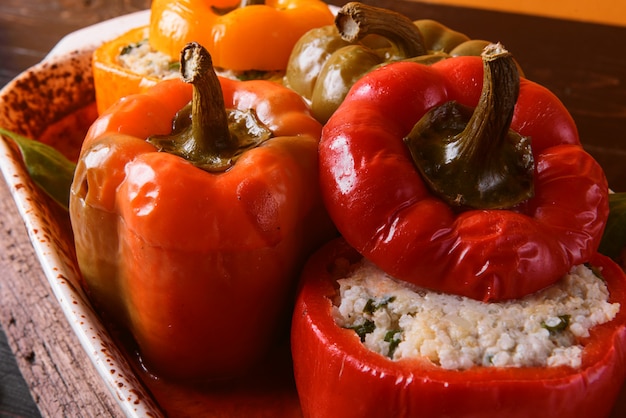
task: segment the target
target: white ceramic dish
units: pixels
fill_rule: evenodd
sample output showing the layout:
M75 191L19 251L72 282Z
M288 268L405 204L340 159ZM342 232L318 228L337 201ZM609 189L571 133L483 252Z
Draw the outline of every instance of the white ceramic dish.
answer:
M131 417L160 416L164 415L147 392L102 324L81 289L78 272L72 256L73 249L63 236L63 230L50 208L41 197L40 191L33 185L23 167L19 156L5 140L0 142L0 168L27 228L33 246L53 291L80 342L125 415ZM93 102L93 81L90 75L91 53L102 41L116 37L131 28L147 24L150 11L142 11L94 25L71 34L64 38L41 63L23 72L0 91L0 126L29 137L38 137L42 132L42 127L46 127L71 111ZM61 112L41 111L54 108ZM50 97L54 97L54 105L50 107Z

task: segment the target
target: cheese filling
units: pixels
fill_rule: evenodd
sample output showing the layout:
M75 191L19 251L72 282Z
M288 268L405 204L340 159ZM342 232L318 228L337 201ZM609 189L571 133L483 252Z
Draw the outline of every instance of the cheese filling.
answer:
M131 71L136 74L146 77L154 77L162 80L180 77L180 61L174 61L167 55L163 53L152 49L147 39L145 39L137 43L128 45L122 49L117 58L117 63L122 67ZM283 72L277 71L262 71L258 70L234 71L226 69L216 68L215 70L218 75L227 78L244 81L246 80L263 79L278 82L282 81Z
M175 78L180 76L180 63L177 61L173 61L170 57L165 54L152 50L147 39L137 43L129 45L122 49L118 58L118 64L124 68L131 70L138 75L158 78L163 80L168 79Z
M367 348L395 360L406 358L424 357L445 369L460 370L476 366L515 367L538 366L542 367L567 366L578 368L581 364L583 347L579 340L588 336L591 327L611 321L620 309L619 303L610 303L608 290L604 281L585 265L576 266L555 285L519 300L487 303L464 297L428 291L394 279L370 263L364 262L347 277L338 281L340 301L334 308L335 320L339 326L355 330Z

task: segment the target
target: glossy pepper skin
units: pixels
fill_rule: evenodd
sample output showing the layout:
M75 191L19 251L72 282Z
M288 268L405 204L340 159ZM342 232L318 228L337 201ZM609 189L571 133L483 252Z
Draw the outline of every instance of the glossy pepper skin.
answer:
M258 118L274 135L266 141L242 153L234 164L224 171L209 172L199 168L180 156L159 150L145 138L171 133L173 117L192 99L192 87L179 80L161 82L144 94L133 95L121 100L96 120L85 138L71 190L70 211L78 261L89 295L108 320L130 331L137 343L143 362L152 373L180 379L227 378L242 373L270 350L280 337L290 310L296 280L302 265L312 250L335 234L321 201L318 184L317 147L321 127L298 95L275 83L263 81L240 82L216 77L223 93L224 104L227 109L255 110Z
M291 50L299 37L312 28L332 24L333 16L326 3L319 0L268 0L264 2L241 2L234 0L153 0L151 7L150 30L149 38L150 44L154 49L176 58L185 44L192 41L202 44L211 54L216 67L238 71L249 70L272 71L285 70Z
M510 124L512 130L531 139L534 162L534 195L510 209L461 209L453 207L431 191L418 171L403 140L427 111L452 100L475 108L481 95L483 72L481 57L455 57L427 66L406 62L390 64L367 75L356 83L340 107L324 127L320 148L320 176L323 196L332 219L345 239L362 254L394 277L428 288L487 301L519 298L552 284L574 265L587 262L598 247L608 214L608 186L602 169L593 158L581 148L575 123L560 101L544 87L523 78L519 79L519 93Z
M419 418L464 417L496 417L525 418L535 416L550 418L597 418L609 416L626 374L626 276L614 262L601 255L593 255L590 264L599 268L609 288L610 300L622 304L619 313L612 321L593 328L590 337L584 340L583 362L580 369L527 367L523 368L496 368L476 367L461 371L445 370L428 362L417 359L395 361L367 349L354 331L338 327L333 316L333 302L337 292L336 280L344 276L350 264L357 262L363 257L341 238L325 246L309 260L303 274L292 323L292 347L295 377L304 417L376 418L386 416Z
M464 55L479 55L483 48L489 42L481 40L472 40L464 34L453 30L434 20L424 19L413 22L405 16L387 9L370 6L357 2L349 2L340 9L335 19L335 24L312 29L303 35L295 45L288 62L284 83L310 101L313 113L320 122L325 123L343 100L354 82L370 71L382 65L401 60L414 60L421 63L427 64L453 56Z

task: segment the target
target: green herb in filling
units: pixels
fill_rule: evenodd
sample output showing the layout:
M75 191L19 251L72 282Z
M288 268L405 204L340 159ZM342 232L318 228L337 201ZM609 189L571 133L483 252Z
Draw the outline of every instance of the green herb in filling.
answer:
M555 334L565 330L569 326L570 320L570 315L559 315L558 317L559 321L553 324L551 323L549 324L544 321L541 325L544 328L548 330L551 334Z
M370 333L374 331L376 327L374 321L368 320L364 320L366 321L362 324L353 326L347 328L354 330L360 338L361 342L365 342L365 336Z
M127 45L123 47L120 53L120 55L125 55L131 53L132 50L136 48L140 48L147 40L145 39L136 43Z
M585 263L584 265L592 271L594 275L600 279L604 282L605 282L605 280L601 272L601 270L594 266L589 263Z
M389 343L389 347L388 356L389 358L393 358L394 353L401 341L401 334L402 330L390 330L385 334L384 341Z
M366 303L365 307L363 308L363 312L367 314L372 314L377 310L383 307L387 306L387 305L395 300L395 296L390 296L392 297L387 297L378 302L375 300L370 298Z

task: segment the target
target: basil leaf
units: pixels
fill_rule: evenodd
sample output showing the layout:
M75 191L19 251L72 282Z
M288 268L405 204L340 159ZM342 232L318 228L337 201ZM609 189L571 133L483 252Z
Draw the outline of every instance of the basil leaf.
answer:
M610 211L607 223L599 249L599 252L614 259L619 258L620 254L626 246L626 192L614 193L609 195L609 201Z
M377 310L386 306L395 300L395 296L388 296L378 302L373 299L368 299L365 306L363 310L364 313L368 314L372 314Z
M11 139L18 146L28 173L37 186L47 194L64 209L68 210L70 191L76 164L68 159L60 152L54 148L39 141L33 140L10 131L0 128L0 134Z
M392 360L395 351L399 345L401 341L401 336L402 330L401 329L397 330L388 330L384 337L384 341L389 343L388 357Z
M373 332L376 328L375 322L370 320L366 320L363 324L350 327L346 327L355 331L360 338L361 342L364 342L365 340L366 335Z
M552 322L549 324L545 322L541 322L541 326L549 331L553 335L565 330L569 326L570 322L571 316L566 314L567 315L560 315L555 319L558 319L558 322Z

